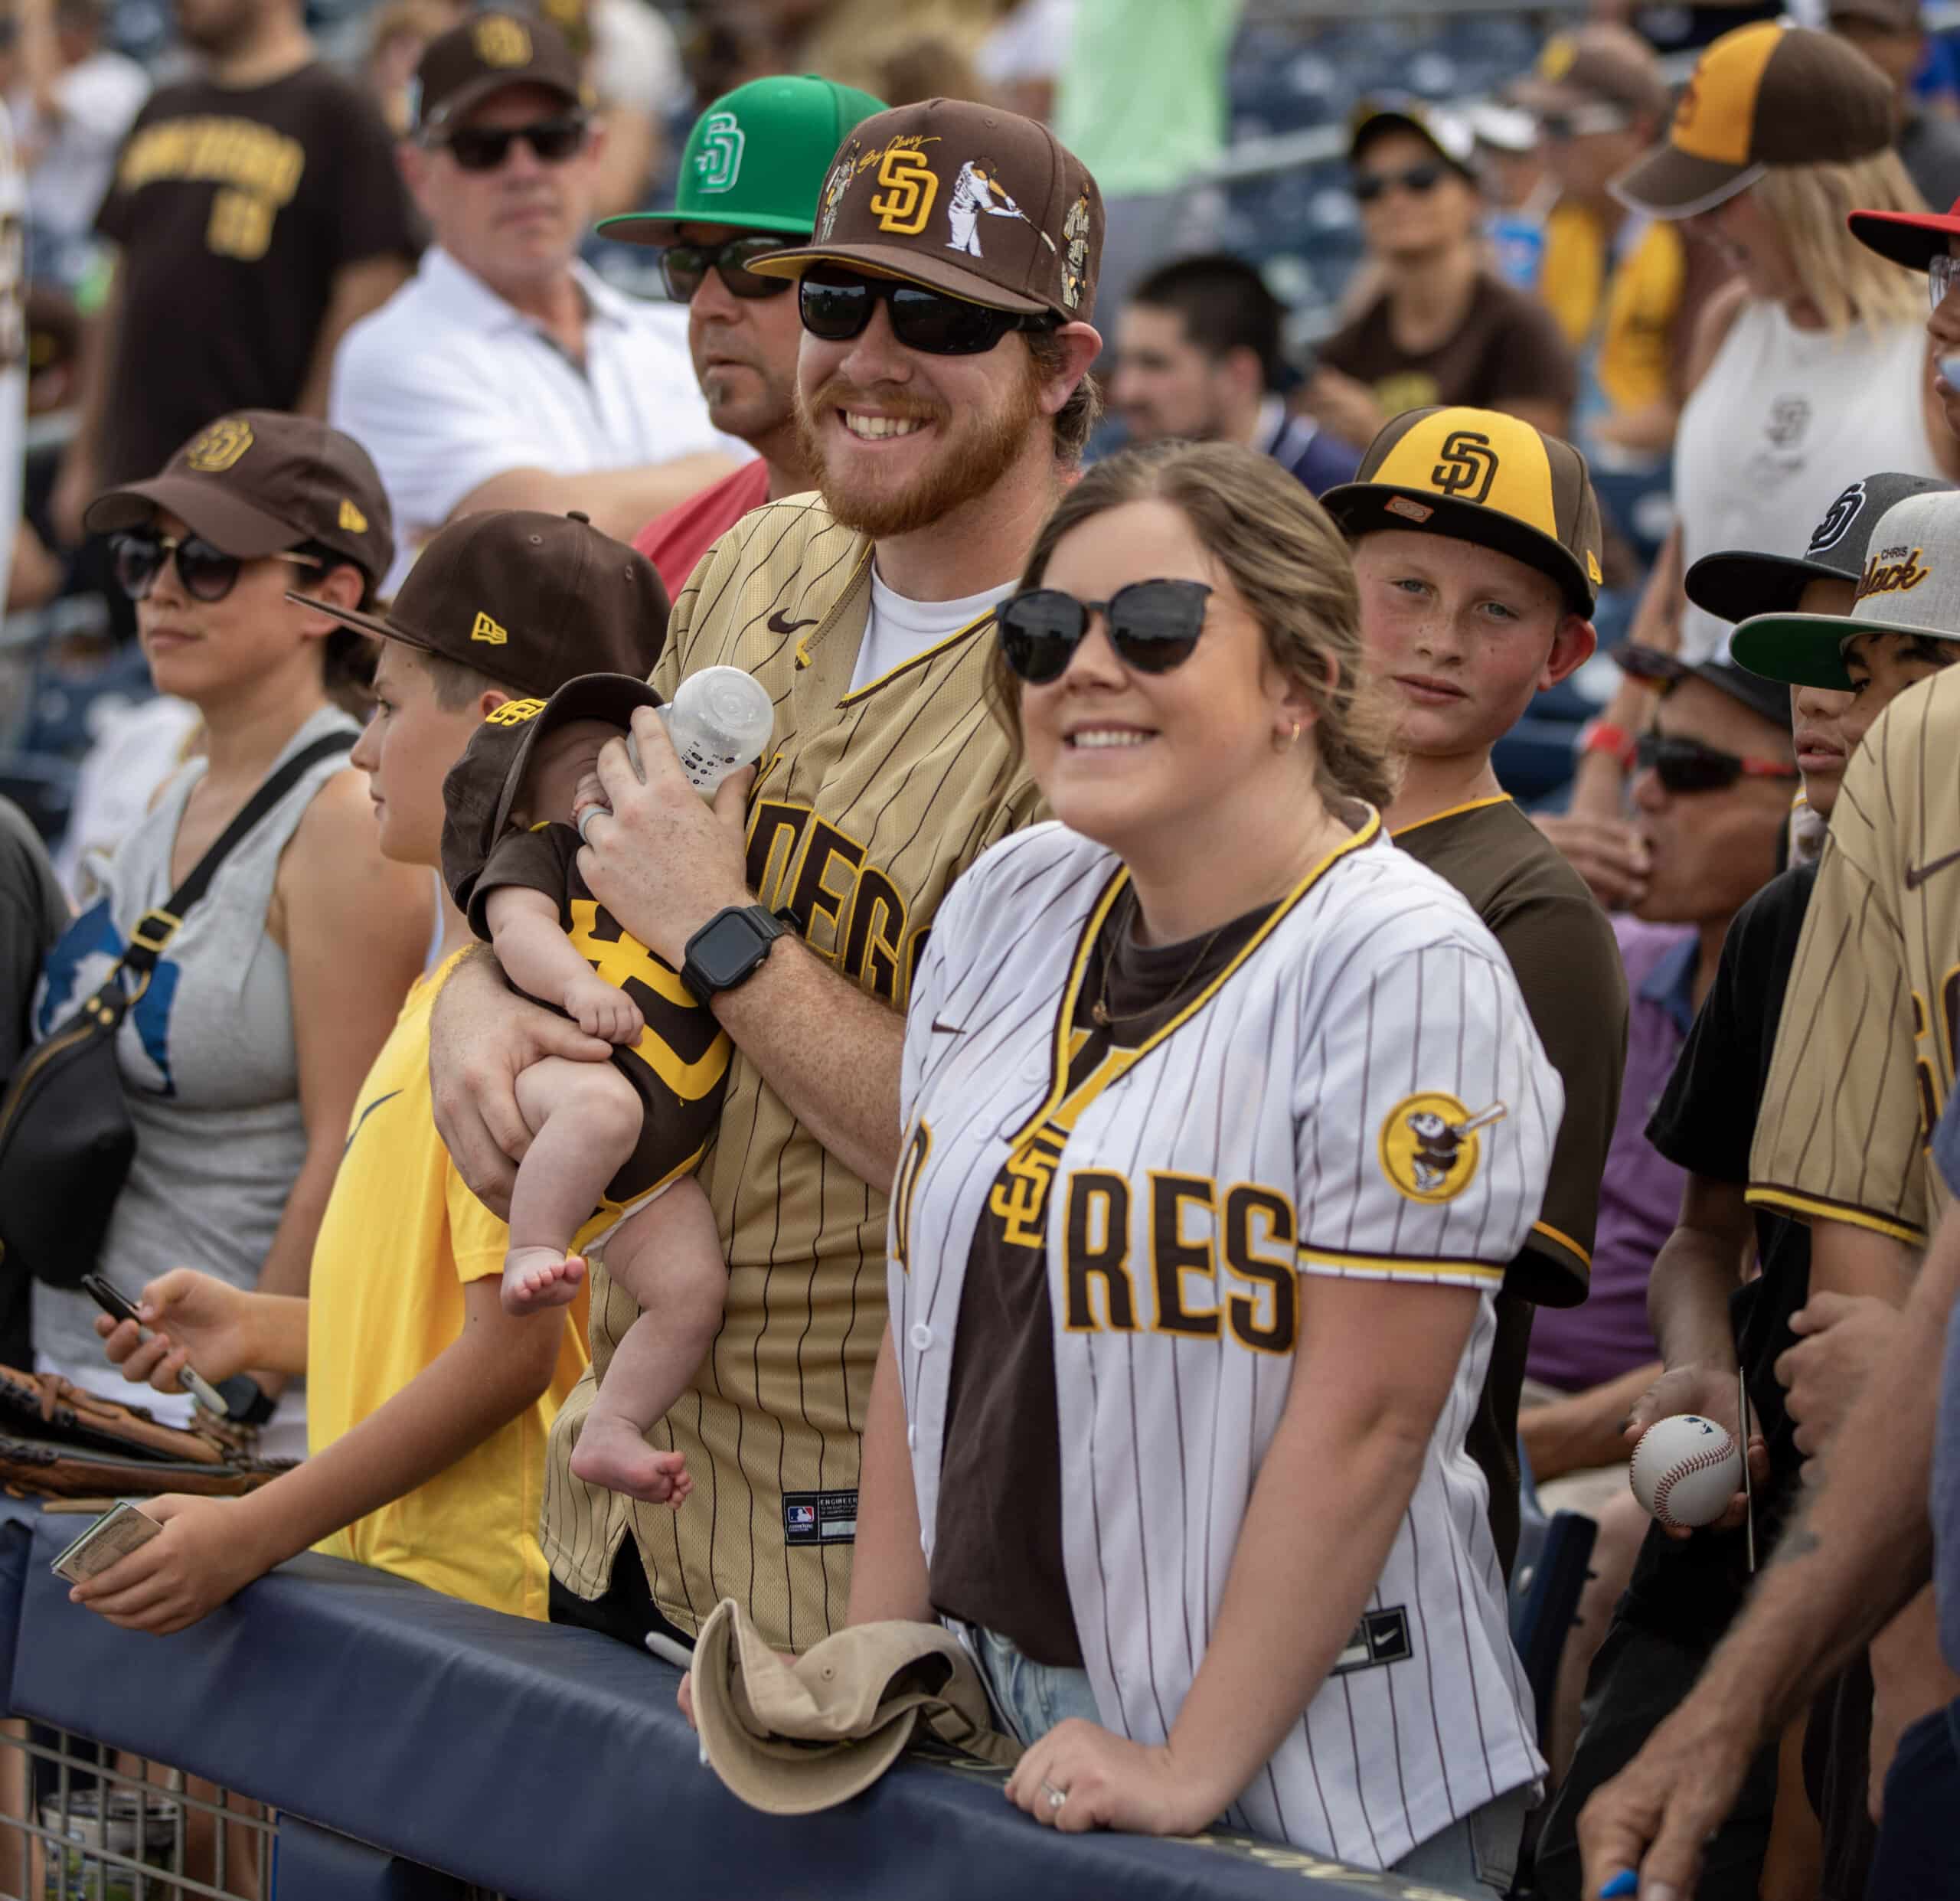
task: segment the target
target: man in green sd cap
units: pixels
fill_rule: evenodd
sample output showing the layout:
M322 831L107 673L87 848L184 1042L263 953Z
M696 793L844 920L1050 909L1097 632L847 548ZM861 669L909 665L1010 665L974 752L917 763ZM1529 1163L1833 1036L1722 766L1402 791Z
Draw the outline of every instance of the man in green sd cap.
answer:
M622 215L601 221L598 230L611 240L658 247L668 296L688 308L691 361L715 428L749 443L760 458L652 521L633 544L654 565L673 597L710 546L753 508L815 486L799 443L793 408L801 326L789 279L756 275L749 263L769 252L808 242L815 226L818 194L833 155L855 125L886 108L871 95L815 77L779 76L750 83L716 100L693 127L681 161L677 202L671 212Z

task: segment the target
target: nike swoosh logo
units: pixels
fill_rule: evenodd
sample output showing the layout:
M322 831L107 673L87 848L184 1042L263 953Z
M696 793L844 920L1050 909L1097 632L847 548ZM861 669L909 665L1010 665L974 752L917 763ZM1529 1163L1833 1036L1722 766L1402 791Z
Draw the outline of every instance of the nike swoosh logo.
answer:
M343 1149L343 1159L365 1122L377 1109L399 1096L403 1092L398 1089L374 1099L362 1112L359 1119L350 1131Z
M1960 851L1955 851L1919 867L1907 867L1904 874L1904 882L1908 890L1916 889L1934 874L1960 861Z
M814 626L818 623L815 618L792 621L786 619L781 610L772 613L766 623L770 630L782 635L789 635L804 628Z

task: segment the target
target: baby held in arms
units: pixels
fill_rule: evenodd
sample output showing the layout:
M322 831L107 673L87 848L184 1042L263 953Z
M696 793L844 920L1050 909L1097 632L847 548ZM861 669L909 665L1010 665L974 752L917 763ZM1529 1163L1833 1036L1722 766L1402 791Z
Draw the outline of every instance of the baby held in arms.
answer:
M713 1213L693 1171L715 1128L730 1061L730 1040L674 971L625 930L597 902L577 870L582 815L607 808L596 766L603 745L626 732L633 709L659 703L650 688L625 675L591 674L570 681L550 699L509 701L491 713L445 783L444 877L457 902L518 989L615 1046L609 1063L541 1057L518 1076L516 1099L533 1137L513 1189L501 1300L514 1315L571 1302L586 1275L586 1250L603 1240L606 1268L642 1309L609 1365L571 1461L577 1477L642 1499L678 1505L692 1488L681 1453L655 1449L645 1436L678 1398L706 1354L721 1321L727 1274Z

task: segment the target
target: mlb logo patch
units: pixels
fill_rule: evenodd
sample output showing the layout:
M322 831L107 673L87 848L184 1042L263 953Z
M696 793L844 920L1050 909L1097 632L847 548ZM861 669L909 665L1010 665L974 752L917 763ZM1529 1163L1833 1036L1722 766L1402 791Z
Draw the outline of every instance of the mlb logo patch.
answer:
M817 1525L817 1514L815 1507L806 1504L789 1504L786 1508L786 1528L793 1534L798 1533L808 1534L814 1531Z

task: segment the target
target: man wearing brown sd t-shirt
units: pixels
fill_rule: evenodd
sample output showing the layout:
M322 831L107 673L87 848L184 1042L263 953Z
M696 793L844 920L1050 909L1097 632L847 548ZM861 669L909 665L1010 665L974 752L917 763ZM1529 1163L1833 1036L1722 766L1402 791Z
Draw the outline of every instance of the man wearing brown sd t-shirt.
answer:
M1412 103L1391 109L1362 109L1350 143L1351 177L1380 289L1357 315L1320 346L1321 369L1307 387L1305 406L1324 428L1358 446L1401 413L1419 407L1465 405L1502 410L1551 434L1565 434L1578 386L1575 358L1554 319L1540 304L1494 276L1484 260L1481 191L1471 170L1473 136L1460 122Z
M1413 411L1387 428L1369 447L1356 482L1328 491L1322 501L1353 543L1369 656L1398 706L1406 775L1383 820L1396 844L1457 887L1507 953L1541 1043L1565 1085L1566 1102L1544 1204L1497 1298L1498 1335L1468 1447L1490 1481L1492 1532L1508 1570L1519 1534L1517 1413L1534 1305L1576 1306L1586 1297L1600 1182L1618 1112L1629 1007L1625 976L1612 929L1577 874L1502 792L1491 766L1491 750L1539 691L1568 676L1592 654L1596 641L1589 619L1599 580L1600 518L1583 459L1570 445L1506 415L1460 408Z
M302 24L299 0L176 0L179 33L207 62L204 77L158 90L141 111L125 143L95 228L119 249L114 283L85 358L82 427L66 459L54 500L56 524L67 540L79 541L81 508L100 488L154 474L177 446L217 413L248 407L322 415L334 345L349 324L387 299L407 276L419 243L384 122L365 95L318 60Z

